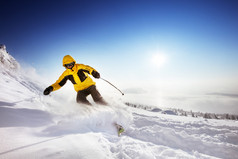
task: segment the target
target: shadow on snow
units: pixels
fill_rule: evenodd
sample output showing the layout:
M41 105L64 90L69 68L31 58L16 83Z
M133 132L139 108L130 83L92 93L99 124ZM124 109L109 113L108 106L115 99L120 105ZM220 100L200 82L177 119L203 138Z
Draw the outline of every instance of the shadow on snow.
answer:
M0 127L37 127L45 125L52 122L52 118L50 114L44 111L32 109L22 108L1 107L0 107ZM4 105L7 105L5 102ZM3 102L0 103L1 104L3 104ZM8 104L9 106L12 104Z

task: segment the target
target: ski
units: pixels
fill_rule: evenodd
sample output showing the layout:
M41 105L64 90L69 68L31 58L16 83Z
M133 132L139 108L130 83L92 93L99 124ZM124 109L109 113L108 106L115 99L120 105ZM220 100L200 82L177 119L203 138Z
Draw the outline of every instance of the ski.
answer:
M123 127L120 125L116 123L115 124L115 125L117 129L118 136L119 138L124 131L125 131Z

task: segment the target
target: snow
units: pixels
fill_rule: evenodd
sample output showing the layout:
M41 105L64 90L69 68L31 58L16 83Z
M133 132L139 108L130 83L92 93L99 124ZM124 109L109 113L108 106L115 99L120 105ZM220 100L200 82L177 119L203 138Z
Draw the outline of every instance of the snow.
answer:
M20 67L19 63L8 53L7 54L6 48L1 46L0 49L0 61L1 65L0 66L4 65L5 67L6 68L13 71L14 70L18 70Z
M168 115L172 112L163 115L163 111L148 111L127 106L117 99L107 98L110 105L106 106L99 105L87 106L77 104L74 100L68 100L60 93L56 93L49 96L43 96L42 92L46 85L38 83L35 79L28 77L32 74L25 74L20 71L14 71L8 68L9 64L0 63L1 68L0 75L0 153L0 159L24 159L28 158L35 159L49 158L50 159L66 158L79 159L93 159L97 158L112 159L164 159L171 158L194 159L214 159L218 158L229 159L237 158L238 154L238 121L197 118L173 115ZM122 124L126 131L121 137L118 137L114 123ZM1 50L5 57L5 52Z

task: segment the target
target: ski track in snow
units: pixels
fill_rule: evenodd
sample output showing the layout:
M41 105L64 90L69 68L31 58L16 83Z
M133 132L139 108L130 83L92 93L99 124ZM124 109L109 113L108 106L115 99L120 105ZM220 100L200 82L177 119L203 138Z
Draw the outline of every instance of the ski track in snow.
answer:
M161 117L155 116L148 118L148 116L134 113L134 128L128 134L128 136L135 138L139 140L152 143L156 145L163 145L175 149L179 149L194 155L194 152L197 152L211 156L223 158L234 158L235 154L237 155L238 146L238 128L234 126L217 125L215 120L208 120L200 119L193 121L187 120L186 117L176 117L172 120L161 114ZM180 119L185 118L181 121L177 121ZM209 121L215 122L211 124Z

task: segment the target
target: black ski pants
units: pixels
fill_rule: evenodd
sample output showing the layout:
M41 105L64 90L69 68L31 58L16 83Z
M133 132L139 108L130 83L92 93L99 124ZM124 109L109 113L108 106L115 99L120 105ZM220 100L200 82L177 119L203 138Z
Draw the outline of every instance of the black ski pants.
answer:
M77 99L77 103L88 104L86 105L91 105L91 104L86 98L87 96L91 94L92 97L95 103L104 105L108 105L107 104L104 99L103 99L101 95L96 88L96 87L97 86L93 85L91 86L86 89L79 91L78 90L76 101Z

